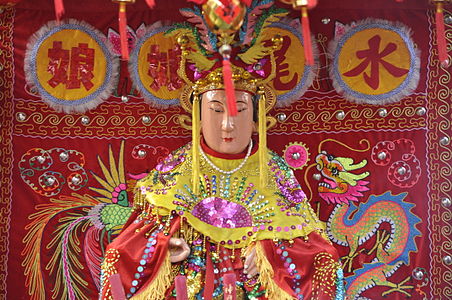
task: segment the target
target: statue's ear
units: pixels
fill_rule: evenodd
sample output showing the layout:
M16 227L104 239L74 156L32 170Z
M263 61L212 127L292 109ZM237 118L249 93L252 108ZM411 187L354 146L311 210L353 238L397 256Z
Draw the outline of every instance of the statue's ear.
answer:
M257 133L258 132L257 127L258 129L258 123L257 122L253 122L253 126L252 130L253 128L253 133Z

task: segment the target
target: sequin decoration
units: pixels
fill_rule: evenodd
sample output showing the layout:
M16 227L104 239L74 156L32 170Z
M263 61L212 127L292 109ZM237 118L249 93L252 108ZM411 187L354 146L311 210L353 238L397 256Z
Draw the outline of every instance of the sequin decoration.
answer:
M297 205L301 204L306 198L306 196L294 175L293 172L282 158L275 154L274 154L270 162L270 167L271 171L275 174L277 184L280 191L288 207L295 207L298 209Z
M193 208L192 213L193 215L206 223L217 227L226 228L248 227L252 226L252 218L245 208L239 204L232 202L228 202L228 201L218 197L211 197L205 199L200 202Z
M286 248L291 246L288 246L284 243L280 241L279 240L276 244L277 247L276 254L278 254L286 269L288 274L290 275L291 281L291 285L292 289L296 294L296 299L304 299L304 297L302 293L301 294L300 283L302 277L298 272L296 269L297 267L293 261L293 260L289 255L289 253Z
M151 260L153 256L155 250L155 246L157 242L157 236L159 232L160 234L161 229L157 229L151 233L149 237L142 255L138 265L132 281L131 286L127 294L127 298L131 298L133 294L135 294L141 283L141 278L144 276L144 272L148 264Z
M344 276L342 268L338 268L336 272L336 277L337 275L336 282L336 295L335 300L341 300L345 298L345 291L344 280Z
M234 228L258 226L271 222L270 217L274 216L273 208L267 207L268 203L262 195L258 195L258 191L254 187L254 183L247 183L247 177L240 178L228 176L221 176L219 180L215 174L211 178L205 174L203 180L200 180L200 195L195 195L189 186L185 185L183 190L179 190L175 196L177 200L173 201L179 214L182 215L187 211L197 218L206 223L221 228Z
M186 146L182 147L166 157L162 162L157 165L155 169L160 172L168 172L174 169L185 161L186 156L191 147L191 144L187 144Z

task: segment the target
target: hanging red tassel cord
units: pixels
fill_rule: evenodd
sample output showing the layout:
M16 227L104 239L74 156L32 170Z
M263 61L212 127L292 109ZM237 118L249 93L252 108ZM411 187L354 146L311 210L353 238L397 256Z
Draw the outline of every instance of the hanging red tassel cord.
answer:
M224 299L227 299L236 300L236 275L233 273L228 273L223 276L223 289Z
M445 36L445 30L443 10L443 3L437 0L436 5L436 12L435 16L436 24L436 39L437 43L439 60L441 64L441 65L446 66L450 63L448 58L446 41Z
M119 5L120 5L119 10L119 19L118 17L119 23L119 27L121 46L121 55L123 60L128 60L129 58L128 40L127 33L127 26L126 7L126 3L124 2L120 2Z
M308 65L313 65L314 63L312 45L310 28L308 14L307 6L302 6L301 11L301 19L303 35L305 57L307 66Z
M154 8L155 4L155 1L153 0L146 0L146 2L147 4L150 9Z
M175 279L176 293L176 300L188 300L187 285L187 281L186 277L182 275L178 275Z
M109 277L109 281L111 286L111 292L114 300L126 300L124 288L122 284L120 274L114 274Z
M234 85L232 77L232 71L230 62L228 58L223 58L223 76L224 86L226 94L228 113L229 116L235 116L237 115L237 111L235 93Z
M61 18L63 15L65 11L64 8L63 0L54 0L55 13L57 22L59 23Z
M310 27L308 13L308 9L314 8L317 4L317 0L279 0L286 4L292 5L293 8L297 10L301 10L301 20L303 39L303 44L304 48L305 58L306 65L313 65L314 63L312 44Z

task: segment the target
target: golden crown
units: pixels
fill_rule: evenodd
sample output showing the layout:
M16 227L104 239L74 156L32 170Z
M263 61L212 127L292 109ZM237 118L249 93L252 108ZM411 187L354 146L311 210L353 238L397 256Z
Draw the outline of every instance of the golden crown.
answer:
M258 79L254 78L251 73L238 67L232 66L232 77L234 84L235 89L244 91L256 94L258 87ZM209 90L222 89L224 88L223 73L221 67L209 73L205 78L200 79L195 82L194 89L197 93L201 94Z

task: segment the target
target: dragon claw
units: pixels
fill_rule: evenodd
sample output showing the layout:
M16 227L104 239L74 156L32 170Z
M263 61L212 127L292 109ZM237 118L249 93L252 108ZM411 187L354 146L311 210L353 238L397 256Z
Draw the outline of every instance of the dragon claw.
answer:
M377 257L380 262L381 260L380 255L381 251L384 251L384 247L383 249L384 244L388 241L390 237L390 233L389 233L386 231L377 231L377 235L375 245L369 250L367 252L368 255L373 254L371 253L376 252L376 257Z
M387 285L392 288L382 293L382 296L386 296L394 292L399 292L404 294L408 296L411 296L411 294L404 290L415 288L411 285L404 285L411 277L412 276L408 276L408 277L399 283L393 283L388 281L388 283Z
M360 254L361 252L365 250L366 249L361 249L357 251L352 252L354 253L350 253L346 256L342 257L341 258L343 262L343 266L349 273L352 271L352 267L354 258Z

